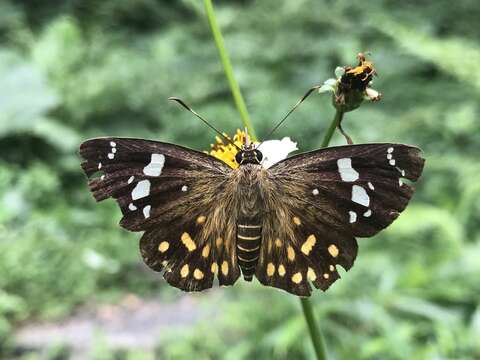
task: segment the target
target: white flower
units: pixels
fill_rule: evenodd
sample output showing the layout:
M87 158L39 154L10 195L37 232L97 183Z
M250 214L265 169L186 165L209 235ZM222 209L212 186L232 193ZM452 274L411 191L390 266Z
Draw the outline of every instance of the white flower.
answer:
M268 168L287 157L289 153L298 150L297 143L292 141L289 137L285 137L281 140L268 140L263 142L258 148L263 156L262 165L264 168Z

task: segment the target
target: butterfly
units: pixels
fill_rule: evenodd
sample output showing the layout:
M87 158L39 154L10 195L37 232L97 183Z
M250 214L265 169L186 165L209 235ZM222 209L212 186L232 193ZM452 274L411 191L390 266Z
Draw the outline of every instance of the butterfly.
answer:
M161 272L169 284L185 291L199 291L210 288L217 280L219 285L233 285L241 275L248 282L255 277L264 285L281 289L298 296L311 296L312 286L326 291L339 277L338 268L350 269L358 253L356 237L370 237L391 224L406 207L414 191L403 179L416 181L422 173L424 162L420 148L402 144L380 143L339 146L321 149L293 156L277 163L267 169L261 165L263 153L247 140L235 157L239 166L235 169L207 154L177 145L150 140L127 138L106 137L87 140L80 147L83 170L89 178L89 188L98 202L113 197L119 205L123 215L120 224L126 230L144 232L140 240L140 251L144 261L154 271Z

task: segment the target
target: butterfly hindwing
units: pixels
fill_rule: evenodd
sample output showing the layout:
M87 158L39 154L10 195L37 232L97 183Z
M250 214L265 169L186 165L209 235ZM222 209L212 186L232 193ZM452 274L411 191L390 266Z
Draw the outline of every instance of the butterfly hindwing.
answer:
M235 258L234 224L220 219L218 212L231 213L231 203L224 201L224 188L229 185L231 170L226 164L206 154L171 144L139 139L113 138L100 138L86 141L80 146L80 154L86 160L81 164L89 179L89 186L97 201L112 197L116 199L122 211L121 226L131 231L145 231L140 242L141 253L147 265L157 271L164 271L164 277L172 285L187 291L201 290L212 286L214 275L217 274L220 285L232 285L240 274Z
M262 284L279 288L299 296L309 296L311 292L310 282L316 287L325 290L339 277L335 266L339 265L348 270L352 266L357 253L357 243L349 228L338 224L325 212L320 211L312 204L306 203L299 205L297 195L307 192L308 185L303 181L293 182L289 179L278 178L272 184L272 192L266 192L267 199L266 204L270 204L272 216L266 218L263 224L263 235L259 266L257 267L256 276Z
M418 148L396 144L370 144L328 148L298 155L280 162L269 169L269 176L272 190L266 211L275 214L265 220L260 261L255 275L263 284L280 288L300 296L310 296L310 281L315 287L325 290L338 278L337 266L340 265L347 270L353 265L357 252L356 236L361 237L371 236L387 226L403 211L413 193L413 187L403 182L402 178L414 181L421 175L424 161Z
M216 275L220 285L232 285L236 281L240 274L236 261L234 249L229 248L234 244L233 236L219 237L218 233L227 233L228 224L223 225L214 232L209 233L204 241L200 241L203 237L203 228L209 226L203 216L199 215L193 226L181 229L169 227L156 227L145 232L140 241L140 248L141 254L146 264L156 271L164 271L164 277L168 283L185 291L199 291L212 287Z

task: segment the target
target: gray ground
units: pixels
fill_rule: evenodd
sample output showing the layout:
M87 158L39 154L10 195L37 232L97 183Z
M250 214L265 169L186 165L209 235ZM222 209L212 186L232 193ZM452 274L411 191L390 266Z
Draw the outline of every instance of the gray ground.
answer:
M172 303L163 303L157 299L144 300L132 295L128 295L118 304L101 305L86 307L80 310L73 316L60 322L53 322L28 324L18 330L15 337L16 344L21 348L30 349L41 352L53 346L61 344L69 347L72 351L72 359L83 359L88 358L96 343L100 337L108 348L117 349L140 349L147 350L152 349L162 340L162 330L174 326L190 326L199 320L206 318L207 314L199 305L200 297L193 295L186 294Z

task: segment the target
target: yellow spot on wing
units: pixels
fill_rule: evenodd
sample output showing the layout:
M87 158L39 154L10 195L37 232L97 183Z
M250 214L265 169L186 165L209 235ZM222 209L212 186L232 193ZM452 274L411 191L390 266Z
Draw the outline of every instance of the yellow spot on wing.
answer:
M291 279L294 283L298 284L302 281L303 277L301 273L300 272L296 272L298 273L293 274Z
M339 252L339 250L336 245L332 244L328 247L328 251L333 258L334 256L334 258L338 256Z
M197 217L196 222L198 223L196 224L201 224L205 223L206 219L206 217L202 215L202 216Z
M189 272L189 268L188 264L185 264L181 269L180 274L182 278L186 278Z
M301 225L301 221L298 217L294 216L296 217L293 217L293 223L297 225Z
M313 269L309 267L308 266L307 277L310 281L315 281L317 277Z
M184 232L181 236L181 241L190 252L196 249L196 246L189 234L186 232Z
M158 250L163 253L167 251L169 247L169 243L166 241L164 241L160 243L158 247Z
M164 260L165 261L162 261L161 265L162 263L162 265L165 269L165 271L169 273L172 272L171 267L168 267L168 263L169 265L168 261Z
M329 270L333 272L335 269L334 265L330 265L329 268Z
M216 247L219 248L222 246L223 240L221 237L218 237L216 240Z
M227 261L223 261L222 265L221 266L221 270L223 275L226 276L228 275L229 269Z
M275 265L273 263L269 263L267 266L267 275L272 277L275 272Z
M218 269L218 267L217 263L212 263L211 266L211 272L215 274L217 273Z
M195 279L199 280L203 279L204 275L204 274L201 270L197 269L195 269L193 275Z
M281 277L282 277L286 274L286 270L283 264L280 264L278 268L278 272Z
M308 255L311 251L313 247L316 243L316 237L312 234L308 236L306 240L303 244L301 248L301 251L306 255Z
M275 245L278 247L280 247L284 244L283 243L278 237L275 241Z
M288 246L287 249L287 254L288 258L290 261L294 261L295 257L295 252L293 248L294 247Z
M202 251L202 255L205 259L206 258L209 256L210 249L210 245L208 244L206 244L203 249Z

